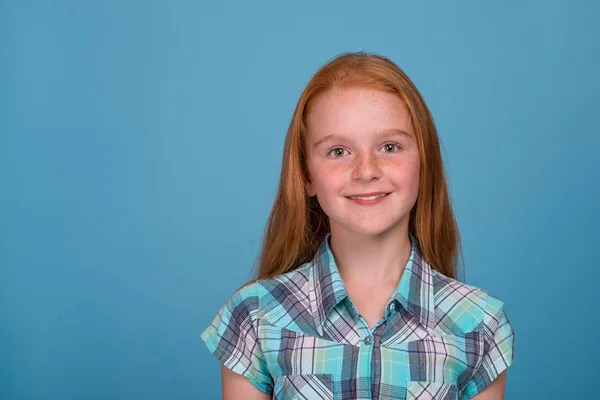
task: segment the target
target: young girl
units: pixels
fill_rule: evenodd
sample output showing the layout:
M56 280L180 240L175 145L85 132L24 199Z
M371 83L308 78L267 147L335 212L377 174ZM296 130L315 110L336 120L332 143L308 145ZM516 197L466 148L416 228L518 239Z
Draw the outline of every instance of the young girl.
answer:
M299 99L286 136L279 190L266 228L257 278L233 293L201 336L209 350L222 364L223 399L501 399L504 395L506 372L514 357L514 331L503 308L503 301L486 291L457 281L459 236L449 197L437 133L431 114L414 84L400 68L383 56L363 53L346 53L323 66L310 81Z

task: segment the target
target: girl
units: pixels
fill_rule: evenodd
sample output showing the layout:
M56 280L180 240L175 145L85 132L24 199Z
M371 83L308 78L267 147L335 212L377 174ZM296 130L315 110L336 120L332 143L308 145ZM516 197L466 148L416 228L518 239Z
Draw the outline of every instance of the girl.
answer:
M459 234L450 202L436 129L431 115L418 90L404 72L386 57L364 53L345 53L325 65L312 77L299 100L286 136L279 191L267 224L257 278L235 291L200 337L222 365L223 399L503 399L507 369L514 357L514 332L503 307L503 301L483 290L457 281Z

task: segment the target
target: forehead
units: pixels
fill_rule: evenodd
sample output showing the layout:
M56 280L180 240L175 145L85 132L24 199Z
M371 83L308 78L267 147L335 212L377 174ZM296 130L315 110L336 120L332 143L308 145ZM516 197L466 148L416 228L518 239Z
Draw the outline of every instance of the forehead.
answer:
M349 87L347 88L336 88L317 95L312 101L307 116L307 125L309 136L314 139L329 134L341 134L350 135L376 133L391 129L401 129L413 135L411 117L405 104L397 94L365 87Z

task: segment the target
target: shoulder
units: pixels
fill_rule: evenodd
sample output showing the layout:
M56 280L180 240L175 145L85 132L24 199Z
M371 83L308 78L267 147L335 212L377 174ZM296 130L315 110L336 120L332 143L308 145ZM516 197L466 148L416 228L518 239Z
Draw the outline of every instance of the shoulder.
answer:
M304 331L311 328L304 322L311 321L313 308L312 301L314 294L314 270L311 263L306 263L293 270L268 279L262 279L257 282L260 300L259 302L261 323L265 323L275 325L297 331Z
M272 294L271 292L278 290L288 290L293 292L297 291L301 291L302 287L307 286L312 276L312 263L305 263L293 270L268 279L262 279L256 282L262 289L264 294Z
M304 264L292 271L267 279L260 279L252 282L240 288L230 295L225 304L230 310L242 308L248 311L254 311L260 314L273 307L273 302L280 303L307 296L308 292L307 288L309 283L310 275L309 264Z
M476 330L483 330L497 319L504 311L504 300L482 288L464 283L446 276L432 269L434 292L434 298L435 314L442 328L452 334L464 334Z
M253 323L257 319L260 307L260 297L259 286L256 282L252 282L238 289L229 296L218 312L214 320L212 325L222 330L228 326L244 324L250 319Z

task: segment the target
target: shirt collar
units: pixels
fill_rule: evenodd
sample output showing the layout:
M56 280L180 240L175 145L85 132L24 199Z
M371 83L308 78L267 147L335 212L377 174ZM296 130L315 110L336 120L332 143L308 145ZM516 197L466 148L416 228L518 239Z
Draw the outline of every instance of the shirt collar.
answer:
M435 323L434 314L433 280L431 267L422 257L417 241L413 235L409 234L411 242L411 253L400 280L392 295L405 309L420 321L426 327L433 329ZM327 317L334 307L349 296L336 264L329 242L332 233L328 231L312 261L314 273L312 292L316 327L319 333L323 335L323 325Z

